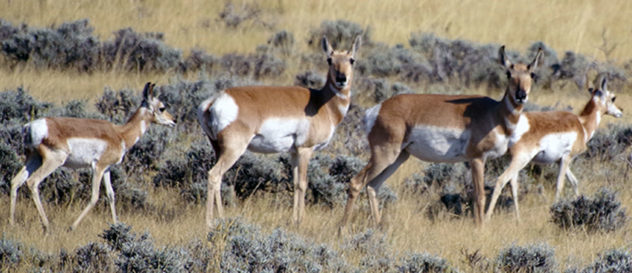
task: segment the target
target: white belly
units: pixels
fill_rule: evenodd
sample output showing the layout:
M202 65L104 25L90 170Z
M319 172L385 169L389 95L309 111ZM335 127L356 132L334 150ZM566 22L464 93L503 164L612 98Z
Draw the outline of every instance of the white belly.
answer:
M457 162L466 160L465 156L466 148L468 144L470 136L470 131L454 128L444 128L432 126L416 126L411 132L404 144L405 148L408 152L421 160L435 162Z
M107 147L107 143L105 141L98 139L74 138L69 138L67 142L69 149L69 154L63 166L66 166L72 168L76 168L87 167L91 165L91 163L98 161L103 153Z
M568 132L566 133L559 133L551 134L547 135L541 139L539 143L540 151L534 158L534 161L540 163L553 163L558 161L566 154L570 153L573 145L577 138L577 132Z
M309 133L310 122L306 119L269 118L263 122L259 130L250 142L248 149L255 152L264 153L271 153L284 152L288 151L293 147L302 145L305 141Z

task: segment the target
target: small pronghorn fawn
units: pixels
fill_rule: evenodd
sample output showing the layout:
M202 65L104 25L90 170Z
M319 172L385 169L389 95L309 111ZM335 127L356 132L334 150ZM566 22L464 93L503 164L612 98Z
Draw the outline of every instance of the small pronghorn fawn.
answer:
M518 203L518 173L531 161L542 164L554 163L556 162L560 165L557 180L555 199L558 200L564 187L564 176L568 177L574 189L575 195L579 195L577 179L570 170L570 164L575 157L587 150L586 144L591 138L598 127L601 119L604 114L613 116L618 118L622 116L622 112L615 104L615 96L607 88L607 79L604 75L598 78L599 87L595 89L589 87L591 97L579 115L564 111L538 112L527 112L522 115L526 117L524 126L526 130L519 140L510 148L511 162L509 166L498 178L486 213L486 220L490 219L499 195L506 184L510 181L517 219L520 219Z
M412 155L424 161L437 162L470 162L474 186L475 210L475 219L477 224L482 224L485 201L483 178L485 159L498 157L504 154L513 138L522 133L524 120L520 119L524 104L531 89L533 73L538 64L538 58L543 53L540 49L530 64L514 64L506 57L503 45L499 50L499 60L506 70L509 83L502 101L498 101L482 96L415 94L397 95L367 110L364 121L367 132L371 155L367 165L351 180L344 215L340 224L340 233L344 233L345 227L352 214L353 203L362 188L366 185L373 219L376 225L380 224L381 217L376 196L381 185L403 163Z
M109 167L122 161L125 154L139 139L145 132L151 122L171 126L175 126L174 118L165 109L165 105L157 98L153 96L154 84L148 83L144 87L143 100L140 106L125 125L116 125L108 121L103 120L60 117L53 117L41 118L28 123L24 127L24 135L27 159L24 166L12 180L11 185L10 224L13 225L18 188L26 183L32 193L32 197L40 216L45 233L48 233L50 225L40 199L38 185L48 176L59 167L63 166L74 168L91 167L93 172L91 200L70 228L72 230L76 229L80 222L94 206L98 200L100 183L102 179L105 187L110 206L113 223L117 222L115 207L115 196L110 180Z
M360 37L356 38L351 49L347 51L338 51L333 49L324 36L321 44L326 54L329 67L326 84L319 90L299 87L247 86L230 88L201 103L198 109L198 121L206 133L216 153L217 162L208 173L208 188L206 218L207 225L211 228L214 208L216 206L219 217L224 217L220 192L220 187L223 175L238 159L247 150L262 153L290 152L294 184L293 220L295 224L299 225L304 213L304 200L307 187L307 166L313 151L325 147L333 135L337 125L342 121L350 105L352 74L355 55L360 43Z

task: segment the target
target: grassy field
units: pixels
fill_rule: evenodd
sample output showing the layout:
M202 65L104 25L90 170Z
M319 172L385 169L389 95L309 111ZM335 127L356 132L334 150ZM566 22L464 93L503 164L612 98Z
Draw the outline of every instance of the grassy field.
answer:
M570 50L596 60L622 66L632 61L632 2L622 0L608 1L514 1L510 2L457 0L391 1L290 1L286 0L232 1L234 9L258 9L258 15L233 29L218 19L227 1L94 0L54 0L26 1L1 0L0 18L15 24L25 23L30 26L47 27L87 17L101 40L110 39L116 30L129 27L137 31L165 33L165 43L182 50L184 56L197 47L213 54L250 53L277 31L285 29L293 33L297 41L294 51L308 51L308 31L326 20L344 19L358 23L370 31L374 41L390 45L407 44L412 32L429 32L443 38L468 40L477 43L505 44L510 48L521 51L535 41L542 41L560 54ZM520 245L544 242L554 247L560 271L572 266L585 266L594 260L601 251L614 248L632 249L630 223L618 231L607 233L564 232L549 221L549 207L553 203L554 181L540 181L544 190L538 194L529 194L521 201L522 221L517 222L512 213L498 213L484 228L477 228L470 217L445 217L433 222L426 217L423 210L433 202L405 192L402 181L428 165L413 158L386 182L398 194L398 200L385 211L386 222L381 230L391 248L399 255L409 252L427 252L445 258L463 271L470 272L464 253L479 251L484 256L493 260L500 250L512 244ZM133 72L113 70L84 73L62 70L39 69L26 65L12 68L0 66L0 90L11 90L23 85L36 99L60 104L73 99L81 99L93 103L107 86L115 90L123 88L138 90L147 80L165 85L176 78L195 79L197 74L178 75L175 71L159 72ZM6 209L0 211L0 230L4 236L44 251L57 252L61 248L70 250L96 240L111 220L108 209L97 209L87 216L76 232L65 231L86 204L76 201L64 206L44 205L53 227L51 235L43 238L37 212L31 200L19 199L17 227L8 226L8 196L0 196L0 201ZM133 226L137 232L149 231L158 245L180 245L195 239L205 240L204 206L181 202L176 191L152 188L149 179L144 187L149 191L149 202L162 210L143 214L119 211L121 221ZM290 224L290 192L249 199L227 210L227 217L240 216L266 230L283 227L315 242L340 247L341 241L333 235L342 214L342 208L307 207L305 223L298 229ZM602 163L580 162L571 167L580 181L580 192L591 195L602 186L614 187L624 207L632 208L632 190L627 186L631 180L627 173L628 166L622 159ZM533 90L529 100L537 105L566 109L569 105L577 113L589 97L587 92L567 87L559 90ZM365 199L359 199L359 211L352 222L352 233L362 232L371 226ZM289 85L299 70L299 63L290 61L286 70L278 78L261 80L267 84ZM628 110L620 120L605 116L601 128L613 123L630 125L632 116ZM623 108L632 104L632 91L616 90L620 92L616 103ZM463 92L473 94L484 94L500 99L502 92L479 87ZM358 102L365 107L372 105L369 99ZM320 153L332 153L328 148ZM346 257L357 261L361 257ZM427 86L412 86L421 89Z

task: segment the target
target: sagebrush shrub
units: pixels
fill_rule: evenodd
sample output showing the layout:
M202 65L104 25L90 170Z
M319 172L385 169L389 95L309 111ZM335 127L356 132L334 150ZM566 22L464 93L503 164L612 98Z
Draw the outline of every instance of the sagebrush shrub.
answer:
M115 263L119 271L126 272L185 272L192 262L190 257L184 249L178 248L164 248L158 249L154 246L153 241L148 232L139 236L131 231L131 227L123 223L111 225L109 229L105 230L101 236L118 255Z
M616 193L606 188L601 188L592 198L582 195L574 200L562 200L555 203L550 207L551 221L564 230L582 229L590 232L601 231L608 232L617 230L624 226L628 218L624 208L622 208L619 200L617 200Z
M614 126L609 126L607 131L605 130L601 130L597 131L588 143L588 148L586 152L583 156L583 158L590 159L597 159L601 161L608 161L615 160L617 157L622 155L632 144L632 126L626 126L616 125Z
M598 273L621 272L632 272L632 256L629 251L616 249L612 249L603 252L599 254L597 259L590 265L585 268L580 272L584 273Z
M132 146L126 154L122 164L129 177L131 177L142 181L142 175L145 170L156 170L162 154L166 149L167 145L172 142L175 137L175 132L173 132L171 128L156 125L150 127L144 135L139 139L137 143Z
M63 23L57 29L47 28L33 28L24 26L17 31L10 30L5 24L4 39L0 40L2 43L2 53L11 61L15 63L27 62L31 63L40 68L67 69L71 68L84 72L94 70L95 66L98 62L100 46L99 40L93 34L93 28L86 19L76 21Z
M254 21L259 20L261 10L256 4L250 5L252 4L243 5L237 8L231 2L226 3L223 9L218 16L220 21L224 22L227 27L231 28L235 28L245 22L250 21Z
M106 66L111 68L118 64L125 70L148 71L164 71L177 68L182 59L180 50L175 49L168 46L163 42L165 36L161 33L139 33L130 28L117 30L114 34L114 40L103 42L101 52Z
M169 113L173 115L178 125L175 129L180 130L184 130L188 132L195 130L199 127L197 120L197 106L203 101L215 94L217 90L211 81L205 79L201 79L196 81L185 81L178 79L167 85L160 86L154 89L158 92L158 97L165 105Z
M199 49L192 49L190 53L182 62L179 67L179 71L184 73L192 71L198 71L202 70L211 74L219 64L219 58L213 55L207 53L203 50Z
M138 107L141 101L141 98L136 91L130 90L123 90L115 91L107 87L106 87L103 95L99 98L95 104L97 110L111 121L118 124L121 124L127 121Z
M309 70L311 71L306 71L298 74L295 76L295 80L294 84L303 87L315 89L319 89L319 88L323 87L326 81L325 77L321 75L322 74Z
M286 66L285 61L279 58L274 55L267 52L258 53L251 57L253 59L254 67L254 78L257 79L265 78L274 77L281 75L285 70Z
M96 242L91 242L86 245L79 248L75 251L74 256L75 264L73 270L75 272L115 272L114 254L109 246Z
M0 240L0 270L7 271L11 268L17 265L22 261L24 257L23 252L24 246L20 243L5 237L4 232Z
M7 195L10 191L11 185L11 180L19 171L23 167L19 158L14 148L0 141L0 168L3 172L0 172L0 192Z
M324 245L317 245L307 241L301 237L278 228L270 233L264 233L260 227L245 222L239 218L218 219L215 226L208 234L208 239L212 245L224 245L223 252L216 254L221 255L220 270L224 272L284 272L288 271L307 272L326 272L349 271L350 266L333 250Z
M444 273L459 272L459 271L451 267L447 260L425 253L422 254L418 253L411 253L401 259L400 263L397 267L400 272L407 272L414 273L412 272L425 273Z
M284 30L275 33L271 38L268 39L267 43L282 54L286 56L290 55L292 53L295 42L294 36L291 32Z
M307 42L310 47L318 51L322 51L321 41L324 35L327 38L333 48L341 49L350 49L356 36L362 36L362 45L370 45L372 42L369 29L363 29L359 24L344 20L339 20L333 21L325 20L321 22L320 27L310 30Z
M556 272L556 263L554 253L554 249L543 243L541 244L537 244L525 246L518 246L514 245L501 250L496 260L498 270L502 272L510 272L533 273L540 272L545 273L552 272Z
M45 111L52 107L52 104L38 101L28 94L28 92L23 87L19 87L15 90L6 90L0 93L0 123L5 124L9 121L14 119L18 122L26 123L27 122L33 120L42 116Z
M371 270L375 272L384 272L393 271L395 268L395 264L392 251L390 247L387 243L384 235L377 234L373 229L367 229L366 231L354 235L349 239L345 241L342 247L342 252L348 254L357 255L361 257L359 269L365 271Z

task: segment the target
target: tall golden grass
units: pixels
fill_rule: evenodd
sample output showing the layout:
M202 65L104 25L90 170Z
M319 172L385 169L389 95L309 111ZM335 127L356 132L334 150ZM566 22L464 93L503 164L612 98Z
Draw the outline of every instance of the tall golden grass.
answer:
M0 17L15 24L23 23L44 27L87 17L102 40L112 38L112 31L127 27L140 31L163 32L169 45L183 50L185 55L193 48L200 48L217 55L232 52L251 52L277 30L285 29L296 35L298 50L305 50L309 29L316 27L324 20L346 19L361 24L371 31L373 40L390 44L406 44L412 32L431 32L441 37L487 43L507 44L509 48L523 50L534 41L542 41L561 54L568 49L599 60L606 60L621 64L631 59L632 2L624 0L604 1L515 1L429 0L303 1L287 0L231 1L237 9L246 5L256 5L263 10L259 22L248 22L234 29L226 28L217 16L227 2L198 0L176 1L138 0L3 0ZM568 265L584 265L593 260L600 251L611 248L630 247L631 237L628 226L617 232L603 234L569 233L559 231L548 219L548 209L552 202L552 181L541 181L546 186L543 194L530 194L521 203L523 219L517 223L512 214L500 213L484 228L476 228L471 219L442 219L433 223L425 217L422 210L431 200L423 200L404 192L400 184L404 178L427 164L411 159L387 182L401 198L386 211L386 223L382 230L393 249L400 254L410 251L427 252L444 257L463 270L468 271L462 252L480 250L483 255L492 258L503 248L515 243L545 242L553 246L562 271ZM21 67L13 70L3 67L0 71L0 91L24 85L38 99L59 103L72 99L93 100L102 93L104 87L138 89L148 80L166 83L173 74L137 73L111 71L82 74ZM30 200L19 200L17 227L8 227L8 209L0 210L0 231L7 236L44 251L57 252L60 248L73 249L97 238L110 220L109 211L97 209L87 217L77 231L68 233L65 229L79 213L84 204L75 202L67 207L45 206L54 229L49 237L42 237L38 215ZM154 190L148 185L151 203L173 212L172 218L161 218L158 213L144 215L119 211L121 220L139 231L148 230L160 245L171 245L185 243L195 238L206 239L202 205L183 204L176 191ZM338 247L340 242L333 234L342 209L307 208L305 223L298 229L289 224L291 207L279 205L274 199L290 199L289 193L267 198L252 198L227 210L227 216L240 216L267 229L282 226L313 240ZM581 181L580 192L591 193L603 185L623 185L630 179L623 176L626 166L622 161L572 167ZM533 102L543 105L572 106L576 109L582 106L589 96L574 90L550 91L534 90L530 97ZM361 210L353 220L352 231L362 231L371 226L367 210ZM632 188L618 187L619 197L627 208L632 207ZM291 84L291 78L297 71L290 69L275 84ZM630 95L621 95L616 103L623 106L632 104ZM0 202L7 209L9 196L0 196ZM487 94L485 90L470 90L471 93ZM626 112L623 122L629 122L630 114ZM604 123L615 122L610 118L604 118Z

